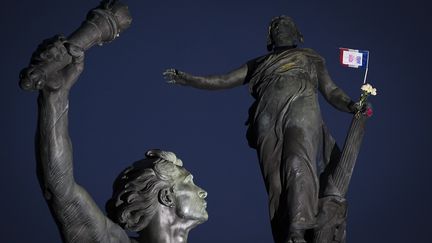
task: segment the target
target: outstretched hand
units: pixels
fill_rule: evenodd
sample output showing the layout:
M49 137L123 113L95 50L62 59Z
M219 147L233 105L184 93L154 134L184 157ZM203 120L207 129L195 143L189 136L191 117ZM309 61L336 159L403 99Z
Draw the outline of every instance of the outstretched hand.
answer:
M70 43L62 36L57 36L43 41L38 47L37 50L33 53L29 67L22 70L20 74L20 85L23 90L42 90L50 92L61 90L69 90L77 80L84 67L84 51L80 48Z
M172 68L165 70L163 73L164 78L168 84L177 84L184 85L187 83L184 77L184 72L182 72L176 69Z

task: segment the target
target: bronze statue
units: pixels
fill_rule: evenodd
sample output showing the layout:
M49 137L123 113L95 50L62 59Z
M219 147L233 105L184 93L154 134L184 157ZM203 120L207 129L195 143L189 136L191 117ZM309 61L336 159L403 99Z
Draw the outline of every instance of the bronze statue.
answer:
M68 131L69 92L83 70L84 64L84 51L94 45L112 41L120 32L128 27L131 20L126 6L114 1L103 1L99 7L91 11L87 19L80 28L68 38L58 36L44 41L33 54L30 66L21 72L20 85L25 90L39 90L38 105L38 123L36 137L37 174L43 194L59 228L63 242L102 242L150 242L154 243L187 242L188 234L191 229L208 219L205 199L208 193L194 184L192 175L182 167L182 162L174 153L157 150L151 150L146 153L146 158L136 162L121 173L114 183L112 198L106 203L107 217L99 208L88 193L74 180L73 169L72 146ZM136 236L130 237L126 231L134 232Z
M322 190L331 191L331 183L320 184L320 176L328 167L331 160L336 158L339 152L332 137L327 131L321 116L317 93L318 89L328 102L339 110L353 114L361 108L331 80L322 57L311 49L297 48L297 44L303 43L303 37L291 17L281 16L273 19L269 26L267 46L269 53L249 61L241 67L223 75L196 76L174 69L169 69L164 72L165 79L170 83L210 90L226 89L248 84L250 92L255 99L249 111L247 138L250 146L257 150L260 166L269 198L269 209L273 236L276 243L313 242L314 229L318 227L319 199L323 194Z

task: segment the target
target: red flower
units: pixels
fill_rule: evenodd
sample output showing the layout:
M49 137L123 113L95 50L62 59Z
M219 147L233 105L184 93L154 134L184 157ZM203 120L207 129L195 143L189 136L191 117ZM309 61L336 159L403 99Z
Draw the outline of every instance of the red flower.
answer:
M368 107L366 110L365 114L367 117L371 117L373 115L373 111L372 108Z

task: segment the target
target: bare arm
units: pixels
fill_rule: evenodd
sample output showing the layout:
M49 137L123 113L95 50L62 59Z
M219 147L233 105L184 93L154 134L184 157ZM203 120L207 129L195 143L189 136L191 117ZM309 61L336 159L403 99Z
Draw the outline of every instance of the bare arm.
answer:
M38 126L36 136L37 169L39 181L45 198L60 230L64 242L129 242L127 235L119 226L113 223L103 214L87 192L75 182L73 174L72 146L68 131L69 91L83 69L83 53L78 50L74 50L75 55L72 59L72 63L60 70L56 74L46 78L44 82L34 84L34 89L39 89L38 108ZM31 66L41 65L47 62L58 62L70 57L71 50L64 47L65 40L61 38L54 38L43 43L33 56ZM27 70L21 75L38 75Z
M320 60L316 62L318 80L319 84L319 89L320 91L328 102L337 109L346 112L355 112L356 110L355 104L349 96L333 82L329 75L326 67L325 66L324 60Z
M248 70L248 66L245 64L239 68L232 71L226 74L221 75L201 76L196 76L174 69L170 69L166 70L163 74L166 80L170 83L178 84L192 87L201 89L214 90L226 89L235 87L243 84L247 74Z

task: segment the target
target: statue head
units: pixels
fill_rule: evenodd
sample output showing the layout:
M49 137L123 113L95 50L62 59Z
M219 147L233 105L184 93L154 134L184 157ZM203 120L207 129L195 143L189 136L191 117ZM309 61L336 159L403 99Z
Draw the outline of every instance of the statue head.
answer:
M187 170L182 167L182 161L176 157L175 153L158 150L151 150L146 153L146 158L136 162L121 173L114 182L112 198L107 202L106 207L107 213L109 218L124 228L131 231L139 232L148 226L156 214L162 210L171 214L177 219L191 222L195 225L205 222L208 218L205 199L207 195L205 191L193 183L193 177Z
M294 46L300 43L303 43L303 36L298 29L294 22L292 18L283 15L273 18L270 23L268 28L267 49L268 51L272 51L275 47Z

